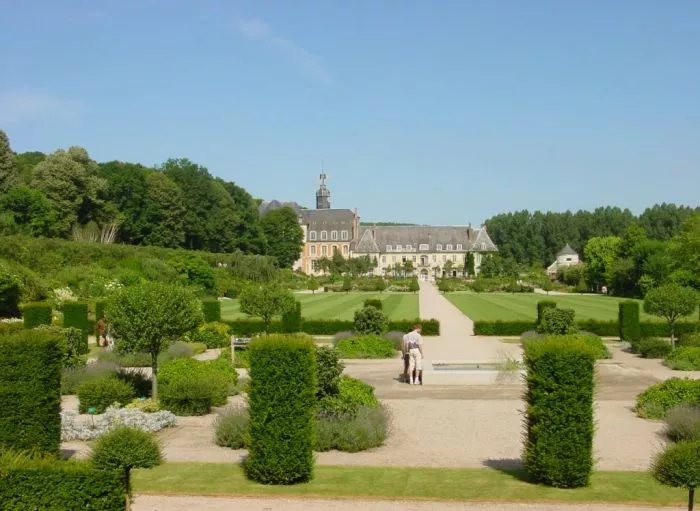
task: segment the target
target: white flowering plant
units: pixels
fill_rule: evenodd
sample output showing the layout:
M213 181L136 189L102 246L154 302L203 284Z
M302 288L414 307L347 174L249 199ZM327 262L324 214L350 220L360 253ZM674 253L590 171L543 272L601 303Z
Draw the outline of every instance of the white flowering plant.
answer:
M171 411L160 411L152 413L147 413L135 408L122 408L116 403L106 409L104 414L88 418L82 418L72 411L61 412L61 441L79 440L84 441L95 439L118 426L128 426L151 432L156 432L175 425L177 418Z

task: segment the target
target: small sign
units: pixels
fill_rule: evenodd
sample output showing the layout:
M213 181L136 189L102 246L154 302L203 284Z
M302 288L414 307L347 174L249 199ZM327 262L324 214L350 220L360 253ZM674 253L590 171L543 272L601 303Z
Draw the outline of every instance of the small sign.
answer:
M97 408L93 406L89 407L88 406L87 413L92 415L97 413Z

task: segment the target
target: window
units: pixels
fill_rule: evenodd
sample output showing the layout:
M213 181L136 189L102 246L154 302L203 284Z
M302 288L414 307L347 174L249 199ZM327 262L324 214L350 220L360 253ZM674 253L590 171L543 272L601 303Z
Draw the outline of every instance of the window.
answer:
M435 255L433 255L432 258L433 263L435 263L437 260L437 256Z
M343 253L344 255L348 255L349 251L349 249L347 245L344 245L343 248Z
M332 254L335 255L338 251L338 247L334 245L332 247Z
M317 235L316 231L310 231L309 234L309 240L312 241L316 241L317 237Z
M316 256L316 246L311 246L310 248L310 252L311 256Z
M415 255L413 256L412 257L412 261L415 262L417 261L417 259Z
M443 263L447 261L446 260L447 256L445 255L443 255L442 258Z
M321 231L321 235L320 239L323 240L327 240L327 231Z
M456 250L459 251L463 251L463 245L461 244L457 244L457 246Z
M386 256L381 256L381 260L382 264L385 264L386 262Z
M390 245L386 245L386 252L391 252L392 250L392 246Z
M456 255L452 255L452 261L455 262L457 261Z
M424 251L430 250L429 249L429 245L427 244L420 244L419 249L419 250Z
M412 246L411 244L407 244L405 250L408 251L412 251L413 249L412 250Z
M338 231L334 231L336 230L332 231L331 232L331 240L338 240Z
M327 255L327 245L326 247L325 245L321 247L321 253L323 257L326 257Z
M481 243L481 248L482 250L486 250L486 243Z
M443 250L442 249L442 244L437 244L436 246L436 250L439 251Z
M342 230L341 233L341 240L346 241L349 239L349 232L346 230Z
M452 251L453 249L453 245L451 244L447 244L446 249L448 251Z
M401 250L402 252L402 245L398 244L400 245L396 245L396 251L400 252Z
M566 260L567 261L572 261L572 258L571 257L567 257Z
M396 256L392 256L392 262L395 263L396 261Z

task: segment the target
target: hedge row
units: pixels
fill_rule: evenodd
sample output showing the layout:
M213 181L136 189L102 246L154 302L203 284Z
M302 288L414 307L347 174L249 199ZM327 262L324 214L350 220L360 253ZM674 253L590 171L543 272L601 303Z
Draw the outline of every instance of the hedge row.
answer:
M250 374L251 380L249 394L250 423L249 428L250 442L249 455L244 466L249 478L265 484L291 484L308 481L313 477L315 435L314 426L317 386L316 349L313 343L307 339L281 336L271 336L263 340L252 343L250 347Z
M635 343L639 341L641 337L640 317L640 307L638 302L630 301L619 302L618 322L619 324L619 335L620 339L631 343Z
M97 470L86 462L58 461L14 461L4 462L0 458L0 500L3 511L41 510L46 511L74 511L90 509L108 511L120 511L126 509L126 487L121 473L116 471Z
M597 356L596 349L584 341L573 337L551 337L525 344L524 362L527 368L525 399L527 403L525 424L526 436L523 460L526 469L534 481L556 487L571 488L588 486L593 466L593 448L594 424L593 409L595 364Z
M337 320L310 320L302 319L301 324L301 331L310 335L333 335L339 332L354 330L353 321ZM407 332L411 330L416 323L420 323L423 327L422 334L428 336L436 336L440 334L440 324L438 320L434 319L416 319L412 320L404 320L390 321L388 327L390 331L400 331ZM243 320L224 321L230 328L232 333L236 335L250 335L264 332L264 325L261 321L252 319L241 319ZM285 331L282 321L272 321L269 329L269 333L284 333ZM484 335L506 335L504 334L481 334Z
M293 308L282 316L281 325L282 331L286 333L297 333L302 331L302 321L303 323L301 304L299 301L295 301Z
M493 336L518 336L527 331L535 330L536 324L530 321L475 321L474 326L474 335ZM619 323L615 321L580 320L576 322L580 330L587 331L603 337L618 337L620 333ZM642 322L640 326L641 337L667 337L669 332L668 324L659 322ZM677 335L696 331L700 325L696 323L685 322L676 324L675 329Z
M24 327L30 329L42 325L52 325L52 308L50 304L39 302L29 303L22 306Z
M0 422L0 450L9 449L35 451L55 455L59 455L61 426L60 413L60 386L63 354L60 340L56 339L56 334L31 330L27 330L0 339Z
M95 329L93 324L89 319L89 309L87 303L79 302L68 302L63 305L63 324L64 328L72 327L82 331L87 343L88 336L94 334Z
M219 300L214 298L215 299L207 299L202 301L202 309L205 323L214 322L221 322L221 304Z

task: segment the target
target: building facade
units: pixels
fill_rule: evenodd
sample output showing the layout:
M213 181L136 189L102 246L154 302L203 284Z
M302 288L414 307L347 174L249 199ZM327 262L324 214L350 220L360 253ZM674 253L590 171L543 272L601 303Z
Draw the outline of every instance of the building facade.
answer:
M547 269L548 276L553 279L557 277L558 271L562 268L580 264L580 259L578 253L567 243L566 246L557 254L556 259Z
M282 207L291 207L297 214L304 236L304 244L300 256L293 269L302 271L307 274L320 274L317 264L319 260L332 258L335 253L340 253L345 258L367 256L376 261L373 275L390 275L397 272L397 264L403 266L407 261L411 261L412 273L425 280L431 280L438 276L459 276L464 274L468 254L473 252L476 273L478 273L483 255L498 250L489 236L485 224L478 229L467 226L361 226L357 210L331 208L330 192L326 184L326 175L322 172L316 196L316 209L307 209L294 202L271 201L260 203L259 210L261 216L270 210Z

